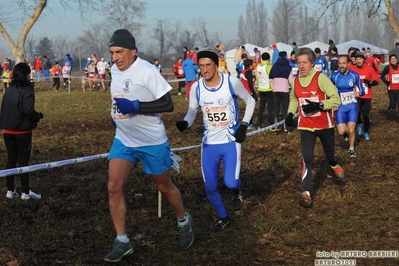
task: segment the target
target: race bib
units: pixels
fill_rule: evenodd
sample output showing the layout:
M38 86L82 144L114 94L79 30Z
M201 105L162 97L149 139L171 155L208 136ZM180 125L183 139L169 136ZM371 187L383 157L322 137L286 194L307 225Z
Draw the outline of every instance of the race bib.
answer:
M297 77L298 72L298 68L296 67L293 67L292 69L294 78L296 75Z
M319 100L318 96L312 96L314 97L300 98L298 99L300 108L299 108L301 112L304 117L313 117L320 116L321 114L321 112L319 111L312 113L304 113L301 106L309 104L305 101L308 100L312 102L319 102Z
M115 94L113 95L112 96L112 102L111 115L112 119L116 122L116 121L120 121L129 120L129 116L127 114L125 115L122 114L119 110L114 99L115 98L124 98L124 95L120 94Z
M319 64L315 64L314 67L315 70L321 72L323 67L323 65Z
M392 75L392 79L391 83L395 84L399 83L399 74L394 74Z
M207 106L204 108L204 112L206 116L206 122L208 126L209 127L214 128L227 127L231 120L229 111L227 105L213 105L211 106Z
M181 67L178 71L179 76L180 75L184 74L184 71Z
M356 102L356 98L354 92L352 91L348 92L346 92L340 93L341 100L341 104L344 105L350 104L351 103Z
M223 72L222 73L225 71L225 67L219 67L219 72Z
M364 88L365 94L368 94L368 85L364 83L362 83Z

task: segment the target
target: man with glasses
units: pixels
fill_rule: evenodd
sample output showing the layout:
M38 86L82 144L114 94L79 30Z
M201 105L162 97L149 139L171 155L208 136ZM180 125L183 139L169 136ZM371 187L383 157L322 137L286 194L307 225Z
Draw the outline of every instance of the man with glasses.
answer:
M245 140L248 124L253 114L255 106L255 101L252 96L248 93L239 79L219 72L218 69L218 55L210 51L200 51L198 54L198 62L202 77L191 87L188 112L182 121L178 121L176 125L179 131L183 131L192 126L195 120L198 108L201 108L204 128L202 138L202 144L201 165L207 198L216 211L219 218L217 222L211 226L211 230L216 231L222 230L229 225L230 221L227 211L223 205L222 198L218 190L218 174L221 161L223 164L223 179L224 183L232 192L232 202L235 210L240 210L242 206L242 195L240 187L241 181L239 176L241 163L241 143ZM246 107L243 119L240 123L237 96L245 102Z

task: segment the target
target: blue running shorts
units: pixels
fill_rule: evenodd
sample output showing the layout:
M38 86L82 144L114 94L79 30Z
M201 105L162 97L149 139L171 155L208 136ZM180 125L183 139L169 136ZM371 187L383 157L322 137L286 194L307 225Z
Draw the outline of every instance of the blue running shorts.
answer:
M350 103L352 104L344 105L340 105L338 110L336 112L336 121L337 125L340 124L345 124L349 122L353 122L355 123L357 122L358 112L358 104L356 103Z
M170 154L170 146L168 141L162 144L149 146L137 147L126 147L119 139L115 138L110 151L109 155L108 160L115 159L122 159L133 162L137 165L141 160L143 167L143 171L147 174L154 175L158 175L166 172L173 163Z

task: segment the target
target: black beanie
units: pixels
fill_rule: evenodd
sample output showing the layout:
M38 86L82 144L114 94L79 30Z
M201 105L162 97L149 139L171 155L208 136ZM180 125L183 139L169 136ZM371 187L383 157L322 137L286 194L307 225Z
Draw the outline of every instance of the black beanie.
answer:
M109 43L109 47L115 46L120 47L121 47L132 50L137 48L136 47L135 39L133 36L128 30L124 29L119 29L115 31L112 36Z
M197 57L198 63L201 58L208 58L212 60L216 65L217 67L218 65L218 60L219 62L218 56L215 52L204 50L205 51L201 51L197 53Z

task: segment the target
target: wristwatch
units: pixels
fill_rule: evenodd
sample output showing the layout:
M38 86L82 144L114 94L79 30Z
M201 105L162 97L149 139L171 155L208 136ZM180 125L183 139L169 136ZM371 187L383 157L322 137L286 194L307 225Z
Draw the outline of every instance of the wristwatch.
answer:
M320 110L324 110L324 103L322 102L320 102L319 107L320 105Z
M242 121L241 124L247 126L247 128L249 124L246 122Z

